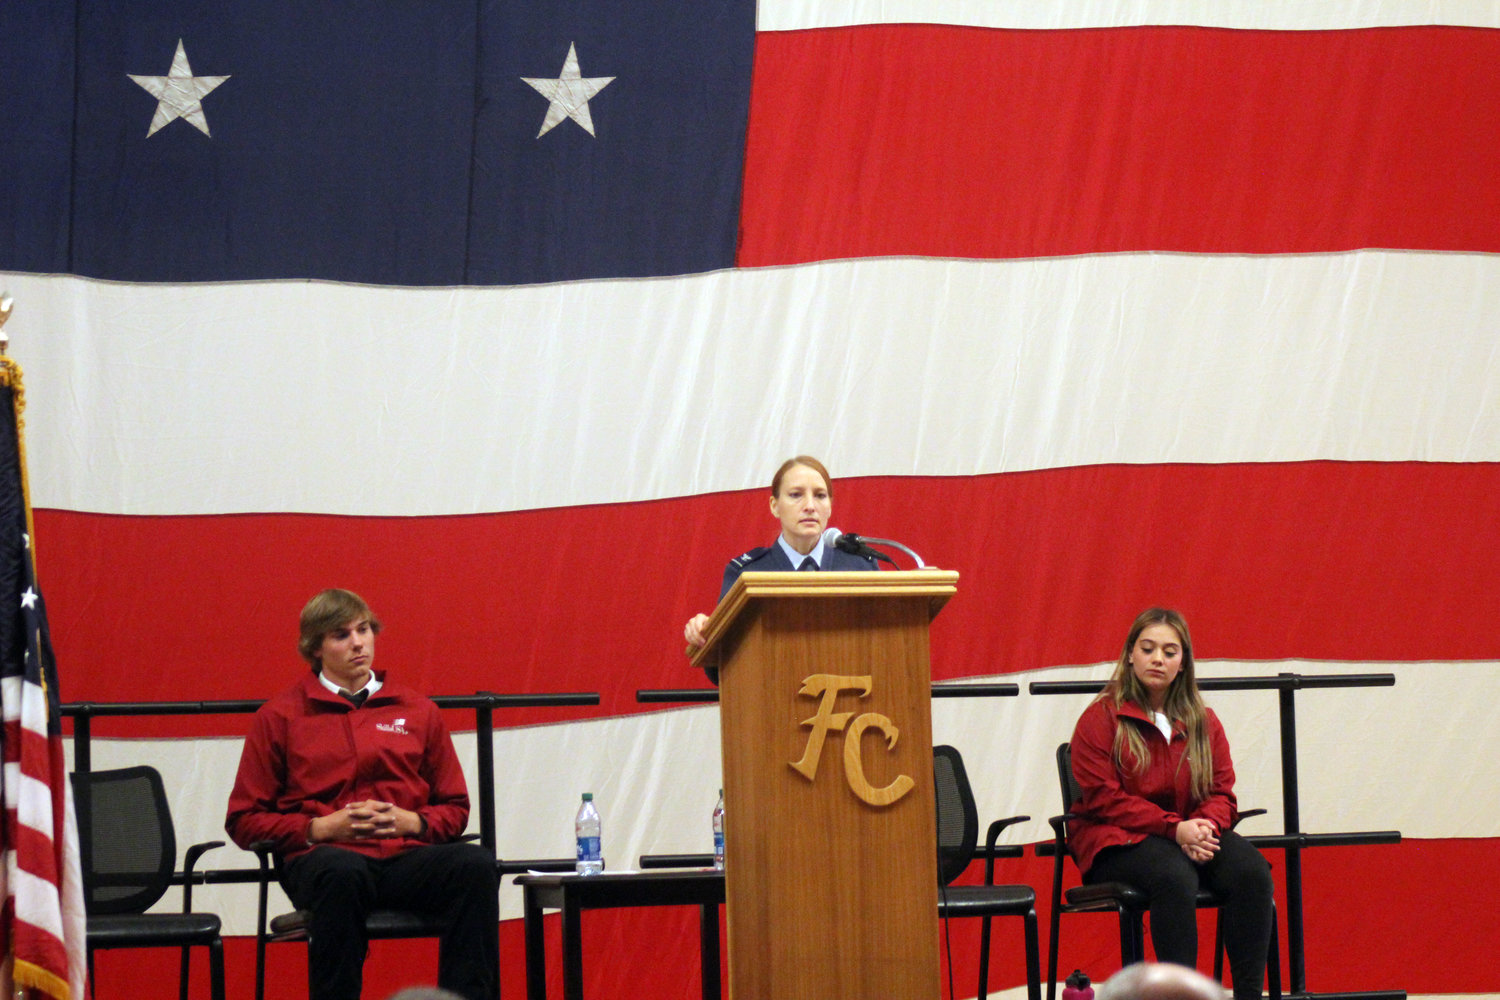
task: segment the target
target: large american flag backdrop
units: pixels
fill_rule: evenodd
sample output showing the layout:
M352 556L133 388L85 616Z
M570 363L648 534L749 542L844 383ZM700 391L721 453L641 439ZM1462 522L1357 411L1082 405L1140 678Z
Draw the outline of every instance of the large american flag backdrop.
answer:
M513 712L497 735L500 851L515 858L567 855L578 792L597 793L612 865L646 852L705 851L720 772L716 710L642 708L635 690L701 684L682 656L681 622L712 604L724 560L775 535L763 500L770 471L790 453L822 456L837 478L835 525L903 541L962 580L932 631L935 679L1103 677L1132 615L1153 602L1181 607L1193 625L1204 674L1394 672L1395 688L1305 692L1298 699L1303 830L1401 830L1400 846L1320 849L1305 856L1308 985L1316 991L1405 988L1416 994L1500 993L1494 871L1500 864L1500 345L1500 14L1493 3L1030 2L618 2L134 0L0 5L0 278L16 299L11 352L26 368L38 569L47 588L64 701L263 698L298 677L294 618L306 596L330 584L359 590L385 618L379 663L429 692L599 690L599 710ZM1086 698L1027 696L937 704L935 735L965 752L984 819L1027 812L1010 842L1042 841L1057 804L1050 759ZM94 766L154 762L166 773L184 843L217 838L245 718L100 724ZM695 996L696 929L690 912L591 915L589 989L600 996ZM1272 809L1250 832L1281 830L1276 697L1243 691L1211 695L1235 748L1242 802ZM1061 961L1105 973L1113 966L1108 920L1073 918ZM254 912L242 889L195 896L243 936ZM505 888L506 991L520 991L518 895ZM376 947L371 992L426 973ZM997 985L1020 987L1019 935L1001 931ZM1045 887L1045 861L1005 863L1000 877ZM955 926L955 960L967 984L978 933ZM301 989L300 954L273 957L286 997ZM229 847L210 866L250 864Z

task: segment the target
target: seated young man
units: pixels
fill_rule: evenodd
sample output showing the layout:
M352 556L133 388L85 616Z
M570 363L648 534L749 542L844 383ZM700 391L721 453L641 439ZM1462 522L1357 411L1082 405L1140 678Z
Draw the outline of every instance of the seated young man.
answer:
M283 863L283 884L296 907L312 911L309 951L310 1000L359 1000L366 950L365 915L374 908L397 908L441 915L447 927L440 938L439 985L472 1000L493 1000L498 994L498 876L492 855L478 844L455 842L466 826L469 806L466 784L448 732L434 703L374 672L374 645L381 624L362 599L347 590L332 589L316 594L301 611L299 649L313 671L258 710L245 743L227 813L226 830L239 847L270 840Z

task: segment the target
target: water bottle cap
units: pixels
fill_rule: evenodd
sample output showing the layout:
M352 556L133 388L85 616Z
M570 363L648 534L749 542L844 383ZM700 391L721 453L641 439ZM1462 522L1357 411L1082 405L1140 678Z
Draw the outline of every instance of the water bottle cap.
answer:
M1066 984L1077 989L1081 989L1090 986L1090 980L1088 975L1079 969L1075 969L1073 973L1067 977Z
M589 792L582 793L582 801L588 802L593 800L593 794Z

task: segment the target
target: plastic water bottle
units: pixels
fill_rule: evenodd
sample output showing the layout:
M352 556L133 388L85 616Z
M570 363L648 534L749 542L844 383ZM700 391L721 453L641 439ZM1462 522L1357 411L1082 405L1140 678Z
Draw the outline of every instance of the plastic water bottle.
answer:
M1075 969L1073 973L1067 977L1062 994L1062 1000L1093 1000L1094 994L1088 975L1080 970Z
M601 839L602 831L601 817L593 802L593 793L583 793L581 805L575 820L575 830L577 849L576 872L581 875L593 875L601 873L604 868Z
M720 789L717 803L712 814L712 823L714 850L714 869L723 870L725 865L725 841L724 824L725 810L723 789Z

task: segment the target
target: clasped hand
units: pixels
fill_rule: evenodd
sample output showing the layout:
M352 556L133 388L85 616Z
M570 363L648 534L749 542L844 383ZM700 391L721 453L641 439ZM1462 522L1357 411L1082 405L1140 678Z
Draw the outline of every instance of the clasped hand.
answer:
M1201 863L1211 860L1219 849L1219 840L1217 830L1213 823L1205 819L1197 818L1183 821L1177 825L1176 840L1188 858L1194 862Z
M384 839L418 834L421 829L421 820L417 813L400 808L392 803L373 800L366 800L348 804L333 813L314 819L309 828L310 839L315 842Z

